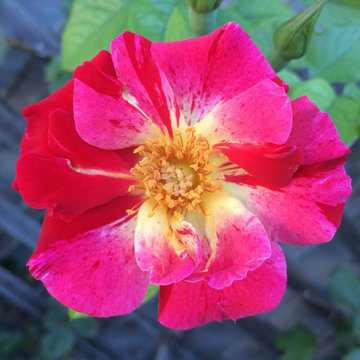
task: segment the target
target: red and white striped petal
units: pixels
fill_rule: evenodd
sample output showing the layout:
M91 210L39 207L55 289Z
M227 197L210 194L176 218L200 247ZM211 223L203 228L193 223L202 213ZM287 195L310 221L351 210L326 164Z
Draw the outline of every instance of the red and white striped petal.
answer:
M148 286L148 273L141 271L135 261L133 240L134 236L135 220L128 217L120 219L128 206L133 206L136 199L129 197L116 200L106 205L92 210L78 217L73 221L69 223L47 216L43 224L41 236L35 252L28 262L30 272L37 279L42 281L52 296L68 307L80 312L95 316L103 317L126 314L132 311L141 304Z
M49 119L50 113L57 109L60 109L65 111L72 115L73 113L73 93L74 81L72 80L40 102L28 106L23 109L23 115L28 121L26 130L21 143L21 156L28 152L41 154L47 156L54 156L54 152L49 146L48 141ZM115 74L112 63L110 54L107 51L103 50L91 60L92 64L97 67L103 72L111 76ZM18 191L17 179L16 178L12 186Z
M25 135L22 139L21 148L21 156L27 152L34 152L45 155L53 155L52 151L48 147L47 139L48 137L48 130L49 114L56 109L61 109L73 115L73 80L72 80L46 98L39 102L28 106L23 109L23 115L27 120L28 122ZM103 50L90 61L94 66L100 69L104 73L110 76L114 74L113 67L110 54L107 51Z
M170 231L170 219L168 218L167 209L161 206L157 206L154 213L155 202L151 200L147 200L139 209L135 234L135 253L138 264L141 269L150 271L150 282L159 285L165 285L180 281L192 273L195 267L199 244L199 238L194 228L189 224L184 224L178 228L179 231L173 228L173 232Z
M48 143L49 147L54 153L56 157L60 157L68 159L74 167L86 169L101 170L114 173L121 173L130 175L130 168L140 159L131 151L119 150L117 151L100 149L90 145L81 139L75 129L74 122L71 114L61 109L58 109L50 113L49 118Z
M285 87L260 51L246 33L236 23L228 23L207 36L174 42L160 42L153 43L151 48L153 57L168 79L177 99L183 115L187 123L191 125L199 121L217 105L230 99L265 79L272 79Z
M255 178L257 182L268 186L283 187L287 185L302 162L302 151L295 146L268 144L261 145L247 144L241 144L224 143L214 146L226 155L230 162L238 165L238 169L228 164L218 169L225 174L225 180L237 183L242 181L244 174L248 174Z
M141 144L149 137L154 137L157 133L157 127L152 120L127 101L124 99L124 85L116 79L104 73L99 69L90 63L86 63L74 73L74 117L76 129L82 139L91 145L104 149L119 149Z
M351 180L346 174L344 167L345 157L299 168L290 183L283 188L267 187L260 184L254 180L244 178L244 185L234 186L225 184L225 188L232 192L233 196L238 196L254 214L258 216L268 233L271 240L280 241L285 243L306 245L322 243L331 240L340 223L345 202L351 193Z
M112 41L111 46L111 53L118 80L125 86L127 94L126 100L140 110L164 131L167 131L172 136L174 128L179 126L180 116L180 110L178 106L176 98L171 85L163 72L158 66L152 55L152 43L148 40L139 35L129 32L125 32Z
M196 129L209 140L212 144L224 142L249 143L262 144L267 143L280 144L284 144L288 138L291 131L292 123L292 111L289 98L285 93L285 89L270 80L265 80L256 84L250 88L225 102L221 102L201 121L196 125Z
M192 283L184 281L160 288L159 303L159 321L164 325L171 328L182 329L188 329L212 321L221 321L225 319L236 320L240 318L270 311L278 305L284 293L286 284L286 265L284 255L279 245L272 243L272 256L254 271L249 271L243 280L234 281L231 286L218 290L211 287L204 281Z
M208 261L206 268L190 277L185 280L192 281L202 279L206 280L209 286L216 289L222 289L231 285L233 281L245 278L248 271L252 271L258 267L267 259L271 256L271 248L267 233L258 218L248 211L238 199L222 191L222 192L209 195L204 198L203 206L210 215L205 223L206 232L212 253Z
M50 214L69 221L78 215L94 207L108 202L122 195L126 194L129 186L135 183L131 178L121 173L109 173L105 171L79 168L74 167L68 159L56 157L48 157L41 155L31 153L27 153L19 159L17 166L17 179L18 187L25 201L31 206L35 208L47 208Z
M312 164L341 157L350 153L350 151L342 142L334 124L327 113L320 112L316 105L309 100L308 97L304 96L291 102L293 113L293 127L286 145L295 146L303 151L303 165Z

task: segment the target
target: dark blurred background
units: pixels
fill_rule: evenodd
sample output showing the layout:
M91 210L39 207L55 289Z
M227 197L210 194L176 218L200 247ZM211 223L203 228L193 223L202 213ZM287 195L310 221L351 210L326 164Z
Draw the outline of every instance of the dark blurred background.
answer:
M98 360L147 359L165 360L170 359L196 360L205 359L288 359L360 359L359 347L360 321L354 321L360 296L360 282L358 276L360 265L359 219L360 209L360 142L354 145L347 164L347 169L353 180L353 194L346 207L342 224L334 240L327 244L307 247L283 246L287 256L289 283L284 297L279 307L270 313L233 322L213 323L187 331L175 331L164 328L157 321L157 298L152 299L130 315L105 319L77 318L77 314L68 315L68 311L49 296L44 287L30 276L25 265L35 246L40 230L43 212L29 208L11 186L19 153L19 143L25 128L25 121L20 114L22 108L43 98L55 87L48 64L59 53L61 32L64 26L70 2L65 0L1 0L0 5L0 30L3 34L0 38L0 360L45 359L94 359ZM350 351L353 357L345 356Z

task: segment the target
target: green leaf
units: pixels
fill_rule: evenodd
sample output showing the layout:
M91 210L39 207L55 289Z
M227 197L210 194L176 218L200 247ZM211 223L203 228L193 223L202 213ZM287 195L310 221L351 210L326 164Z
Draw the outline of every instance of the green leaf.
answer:
M159 286L154 285L150 283L148 287L146 295L142 303L144 303L151 299L153 297L157 294L159 290Z
M172 13L179 2L184 0L134 0L133 5L129 9L128 17L126 25L126 29L142 35L153 41L163 41L165 36L165 32L167 25Z
M90 59L102 48L108 48L110 40L120 33L126 20L126 10L132 1L128 0L106 0L108 1L98 0L91 1L83 0L76 0L73 5L71 13L66 27L63 33L62 42L62 69L71 71L85 60Z
M243 29L247 32L260 49L265 55L269 53L273 45L272 38L275 29L281 24L293 16L294 12L291 7L285 4L280 0L242 0L240 1L236 1L227 8L223 9L220 8L218 12L218 26L219 26L229 21L234 21L241 25Z
M319 28L318 31L320 32L324 29L329 28L334 25L347 25L351 23L356 24L358 20L358 10L350 6L346 6L345 1L340 0L338 1L328 1L321 14L318 21ZM299 0L307 6L313 3L314 0Z
M358 88L349 86L344 89L344 93L354 95L354 97L345 95L337 97L332 86L324 79L315 78L299 84L289 92L290 99L294 99L304 95L307 95L321 110L329 113L331 118L335 124L342 140L350 147L360 135L360 102L355 99L355 96L360 96Z
M10 332L8 331L0 330L0 359L5 360L9 360L13 359L16 354L21 350L20 346L23 339L23 335L18 332Z
M344 356L342 360L359 360L360 358L360 348L357 348L352 350Z
M309 73L311 77L318 76L323 77L329 81L338 82L350 81L360 78L360 68L358 64L360 63L360 26L353 25L351 26L334 26L320 34L315 34L312 40L312 43L306 55L306 59L310 66Z
M322 14L319 19L319 26L326 28L330 28L335 25L338 26L359 25L359 16L360 10L350 6L346 6L345 2L341 3L340 4L341 0L336 4L334 1L333 3L329 2L326 5Z
M45 79L48 84L50 92L53 92L58 89L62 86L72 78L72 72L67 72L62 70L61 67L61 58L60 56L56 56L49 62L45 69Z
M276 345L277 349L281 349L284 350L284 354L279 358L282 360L312 360L313 358L315 347L315 339L313 334L308 328L301 324L297 324L290 330L286 332L279 334L277 338Z
M340 353L344 354L345 353L350 349L352 349L356 346L355 339L352 335L349 328L344 324L338 324L338 326L334 329L333 338L334 344Z
M360 279L359 275L350 270L343 268L336 268L331 274L329 278L328 287L330 292L334 299L340 303L348 305L356 309L360 309Z
M153 41L159 41L164 40L168 22L178 2L183 0L109 0L105 1L101 0L75 0L68 23L63 34L62 43L62 69L70 71L84 61L92 58L102 49L107 48L108 50L111 40L121 33L127 30L138 33L148 38Z
M355 317L354 316L352 331L353 329L353 334L360 345L360 313L357 313Z
M0 30L0 66L4 62L6 54L7 44L6 40L5 35L1 29Z
M331 0L332 2L337 3L348 6L357 7L355 8L360 8L360 4L359 0Z
M190 27L188 22L186 13L182 13L178 6L176 7L171 15L166 29L165 34L164 41L175 41L184 39L194 37L194 34Z
M301 79L293 72L288 69L284 69L279 72L278 71L278 76L285 82L289 85L290 89L293 89L301 83Z
M75 331L75 333L84 338L89 338L93 337L97 334L98 330L98 324L95 318L91 317L87 317L85 318L79 318L72 320L70 324L71 328Z
M80 319L89 317L89 315L75 311L75 310L68 308L68 316L70 320L71 321L76 319Z
M61 7L61 10L65 17L68 17L70 14L71 10L74 0L63 0Z
M309 77L323 77L330 81L336 82L353 81L360 78L360 68L358 65L360 61L360 8L327 2L318 20L310 46L305 57L305 61L296 65L301 66L309 66ZM306 0L301 0L307 4L312 1Z
M48 333L43 337L41 342L40 353L41 357L50 360L56 360L61 359L69 354L72 350L75 344L75 336L70 328L64 326L60 326Z
M302 96L307 95L310 99L312 101L318 106L320 110L325 111L332 104L336 97L335 91L332 87L326 80L322 79L312 79L301 83L292 90L290 91L289 95L292 100Z
M343 91L343 95L349 96L353 98L359 102L360 102L360 87L353 83L350 83L346 85Z
M360 103L351 97L345 96L341 96L337 98L327 110L331 118L334 122L342 140L346 144L350 146L356 141L360 134Z
M50 305L49 310L46 314L44 318L44 324L46 328L51 329L57 328L59 325L67 323L68 319L68 311L66 307L61 304L53 298L50 298Z

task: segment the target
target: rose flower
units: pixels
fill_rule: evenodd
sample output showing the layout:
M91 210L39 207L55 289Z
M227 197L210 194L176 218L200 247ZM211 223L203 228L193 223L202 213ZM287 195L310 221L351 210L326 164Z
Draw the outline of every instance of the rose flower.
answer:
M153 43L138 35L127 32L112 40L111 53L104 51L75 70L73 80L45 99L24 109L28 124L22 143L15 187L31 207L47 209L39 242L28 264L32 275L43 282L49 292L63 304L80 312L102 317L130 313L143 302L149 283L160 285L159 302L159 321L167 327L186 329L214 320L235 319L272 310L280 302L286 286L286 262L278 242L293 244L316 244L330 241L339 225L345 201L351 193L350 180L343 168L349 150L341 141L332 120L305 96L291 102L286 94L287 85L280 80L256 46L237 24L229 23L207 36L177 42Z

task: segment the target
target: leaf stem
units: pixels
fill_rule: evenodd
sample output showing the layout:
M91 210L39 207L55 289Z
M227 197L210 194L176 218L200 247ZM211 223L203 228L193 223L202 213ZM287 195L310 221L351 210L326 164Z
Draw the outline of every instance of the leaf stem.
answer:
M284 59L276 47L273 47L273 48L270 52L267 58L270 64L275 71L278 72L284 68L287 65L288 61L289 60Z
M203 36L208 34L214 30L217 14L217 9L211 11L205 12L198 12L194 10L191 6L189 6L188 11L189 23L196 36Z

